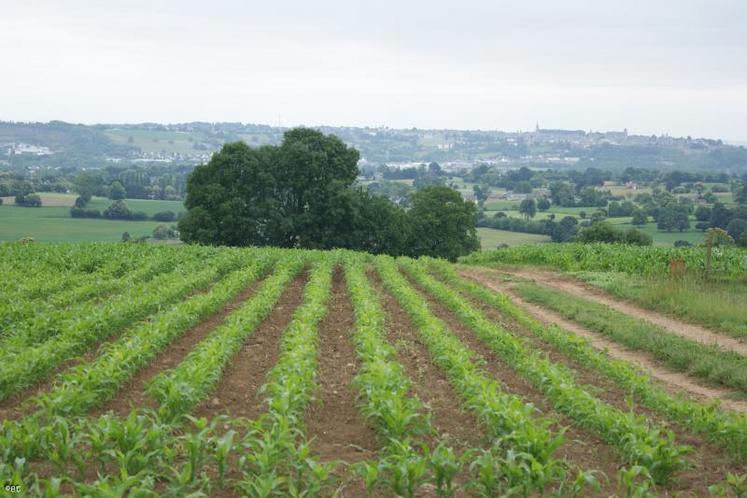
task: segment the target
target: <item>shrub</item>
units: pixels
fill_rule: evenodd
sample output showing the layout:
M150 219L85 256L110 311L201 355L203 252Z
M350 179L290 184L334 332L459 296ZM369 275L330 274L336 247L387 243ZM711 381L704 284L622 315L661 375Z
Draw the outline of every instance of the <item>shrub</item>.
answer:
M95 209L91 210L87 210L82 208L76 207L72 207L70 210L71 217L76 218L101 218L102 216L100 211Z
M683 240L677 240L673 243L674 247L689 247L693 245L688 241L684 240Z
M166 211L158 212L153 215L152 219L156 221L167 222L171 222L177 220L177 214L172 211L168 210Z
M640 209L636 209L633 213L632 221L631 222L633 225L640 226L646 225L648 222L648 215L644 210Z
M633 245L644 246L648 246L653 244L653 238L649 235L639 230L633 229L635 228L630 228L624 232L622 242Z
M124 220L132 218L132 213L129 207L125 201L121 200L114 201L104 212L103 217L110 219L124 219Z
M744 233L747 233L747 220L739 218L733 218L729 223L726 228L727 233L736 241L739 241Z
M32 193L27 194L20 194L16 195L15 200L15 204L19 206L26 207L42 207L42 201L39 195Z
M581 230L575 240L584 243L593 243L597 242L608 243L620 243L643 246L651 245L653 241L652 237L638 230L632 228L625 231L619 230L607 222L597 222Z

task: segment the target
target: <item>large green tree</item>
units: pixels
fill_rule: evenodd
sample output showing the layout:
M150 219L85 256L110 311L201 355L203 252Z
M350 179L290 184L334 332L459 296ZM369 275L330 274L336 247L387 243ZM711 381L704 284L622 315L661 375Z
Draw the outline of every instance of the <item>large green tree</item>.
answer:
M342 192L350 187L357 174L358 151L348 147L337 138L307 128L299 128L287 131L281 145L252 148L241 142L227 144L204 165L197 167L188 179L186 205L188 211L179 225L184 241L212 244L240 245L271 245L285 247L328 247L339 227L339 210L350 208L339 204L347 199Z
M410 254L415 255L426 255L454 260L459 256L478 250L480 246L475 227L476 209L474 203L463 200L462 196L456 191L447 187L425 187L412 195L412 207L408 213L411 229Z
M412 196L412 210L406 211L386 198L371 194L353 185L357 175L359 154L336 137L305 128L287 131L281 145L252 148L241 142L227 144L205 164L196 168L187 181L186 213L179 223L181 238L187 242L235 246L260 245L325 249L346 248L378 253L440 256L451 259L479 248L475 227L475 205L463 201L460 194L446 187L426 187Z
M536 215L537 209L536 204L534 199L525 199L521 201L519 206L518 211L524 215L527 220L534 217Z

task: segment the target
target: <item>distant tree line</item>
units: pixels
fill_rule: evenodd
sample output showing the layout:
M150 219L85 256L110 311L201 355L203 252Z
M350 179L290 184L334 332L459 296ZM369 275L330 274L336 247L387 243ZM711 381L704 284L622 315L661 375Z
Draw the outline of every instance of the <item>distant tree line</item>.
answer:
M112 189L116 189L120 198L141 199L180 200L185 195L187 174L192 170L192 166L160 165L121 165L117 164L97 168L83 169L69 166L58 168L44 168L29 170L0 171L0 196L14 196L21 192L53 192L58 193L75 192L84 197L89 198L93 196L106 197L113 196Z

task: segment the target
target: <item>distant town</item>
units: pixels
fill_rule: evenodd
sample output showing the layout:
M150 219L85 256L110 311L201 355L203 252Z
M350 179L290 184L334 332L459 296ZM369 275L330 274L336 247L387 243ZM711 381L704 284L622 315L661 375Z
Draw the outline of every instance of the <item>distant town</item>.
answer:
M391 167L407 167L435 161L448 170L459 170L482 164L516 168L524 166L532 168L589 168L622 169L629 167L737 172L747 168L747 148L726 144L721 139L634 134L627 130L597 131L546 129L537 124L534 130L509 132L505 131L372 128L368 127L314 127L325 133L336 135L361 152L361 164L386 164ZM47 123L0 122L0 165L25 168L52 166L101 167L113 163L139 163L193 165L206 162L224 143L241 140L252 146L278 144L287 128L265 125L234 123L124 124L78 125L54 121Z

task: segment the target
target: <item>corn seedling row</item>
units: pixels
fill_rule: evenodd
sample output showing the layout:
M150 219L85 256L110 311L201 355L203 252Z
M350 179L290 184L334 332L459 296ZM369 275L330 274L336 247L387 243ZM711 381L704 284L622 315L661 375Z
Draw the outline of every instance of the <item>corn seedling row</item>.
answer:
M479 284L459 277L450 265L436 260L428 260L427 264L450 284L494 307L541 339L578 362L597 371L634 395L637 400L644 405L696 432L703 434L712 441L727 450L742 461L747 460L747 416L719 408L717 404L704 404L672 396L665 390L652 383L649 377L627 362L611 358L605 353L594 348L586 339L568 332L555 325L547 326L530 317L504 294L495 292Z
M335 463L321 464L311 457L309 444L304 436L303 415L317 386L314 381L316 372L319 336L318 325L325 316L332 285L332 274L338 258L336 252L315 258L304 292L303 303L294 311L291 321L282 335L279 360L268 374L267 382L262 387L268 406L267 412L257 424L258 430L243 440L244 455L241 480L236 484L247 496L317 496L331 484L331 473Z
M139 325L119 340L104 348L96 361L75 367L62 374L52 390L31 400L41 408L40 414L46 417L57 415L79 415L109 399L141 368L148 364L156 355L191 327L220 310L228 301L253 282L265 275L276 258L276 254L266 253L249 266L230 275L215 285L206 293L197 295Z
M225 323L213 331L191 351L178 366L155 377L147 389L161 403L160 412L163 418L167 420L176 418L187 413L206 397L211 388L220 380L224 368L238 351L245 340L272 310L289 282L300 272L305 263L305 258L299 253L290 252L279 262L276 273L266 279L253 297L248 300L240 309L230 315Z
M204 270L186 275L180 273L168 275L164 282L159 278L156 286L151 283L127 293L129 300L118 299L116 304L95 307L88 316L82 316L71 322L58 334L37 347L28 347L17 350L12 355L8 354L0 366L0 400L13 395L42 377L63 362L73 358L95 342L106 339L122 328L130 324L132 320L143 318L162 307L185 297L190 293L205 287L227 272L241 266L243 258L233 253L227 253Z
M651 428L646 420L631 413L623 412L595 397L576 384L573 372L561 365L554 364L536 352L532 353L523 342L497 324L490 321L468 301L451 289L430 276L411 260L403 260L404 266L415 281L442 303L475 332L477 336L502 358L505 362L542 392L558 411L566 414L580 426L593 430L604 440L615 446L628 463L645 467L657 484L665 483L673 473L683 468L685 464L684 456L688 448L677 445L671 432L662 428Z
M498 451L484 454L485 462L480 463L483 472L491 474L484 480L491 483L493 492L508 489L528 493L532 490L541 490L549 483L559 478L562 473L561 463L552 456L563 440L562 436L553 434L549 428L551 421L538 415L534 406L523 402L521 398L501 391L497 382L488 378L471 360L473 354L449 330L445 323L432 314L425 299L416 292L399 272L393 259L380 255L375 262L384 284L412 319L421 338L431 353L436 364L444 370L455 389L462 397L467 407L472 410L492 437L496 439Z

